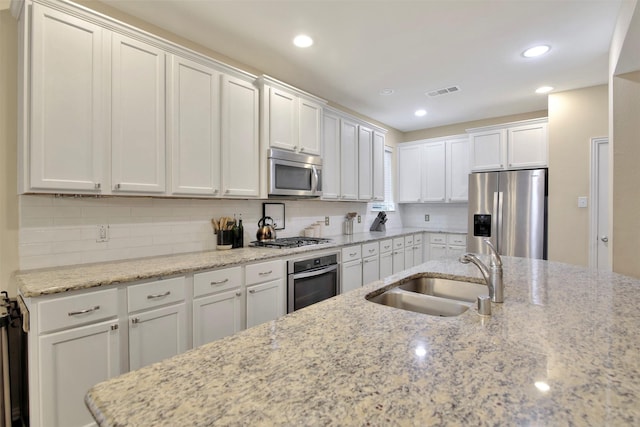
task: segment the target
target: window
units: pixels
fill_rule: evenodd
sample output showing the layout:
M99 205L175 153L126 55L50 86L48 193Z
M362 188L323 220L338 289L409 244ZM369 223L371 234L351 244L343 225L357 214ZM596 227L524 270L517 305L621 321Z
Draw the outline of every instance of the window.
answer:
M384 202L373 202L371 209L373 211L395 211L395 206L393 188L394 179L392 163L393 163L393 148L385 146L384 159Z

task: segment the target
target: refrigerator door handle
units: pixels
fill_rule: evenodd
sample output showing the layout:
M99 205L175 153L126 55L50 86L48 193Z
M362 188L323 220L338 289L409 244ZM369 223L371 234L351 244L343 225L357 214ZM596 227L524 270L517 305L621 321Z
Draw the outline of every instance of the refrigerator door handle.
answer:
M493 235L492 236L492 242L496 248L498 252L502 249L501 240L503 217L503 192L494 192L494 196L493 200L494 202L492 222Z

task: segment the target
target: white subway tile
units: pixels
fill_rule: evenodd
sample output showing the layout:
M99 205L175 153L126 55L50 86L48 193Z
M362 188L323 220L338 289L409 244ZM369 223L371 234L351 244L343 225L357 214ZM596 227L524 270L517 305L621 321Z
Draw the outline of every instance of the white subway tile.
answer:
M19 256L21 257L51 254L52 252L52 243L34 243L32 244L23 244L19 245Z
M53 229L26 228L19 229L19 244L39 243L43 243L52 241Z

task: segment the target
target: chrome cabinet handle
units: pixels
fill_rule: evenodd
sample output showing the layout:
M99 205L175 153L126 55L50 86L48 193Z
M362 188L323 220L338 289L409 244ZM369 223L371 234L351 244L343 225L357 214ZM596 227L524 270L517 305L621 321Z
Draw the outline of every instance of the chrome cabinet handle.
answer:
M356 253L358 252L353 252L355 253L349 253L349 256L352 257L358 254Z
M132 324L138 324L140 321L140 319L136 317L137 318L132 318L131 321Z
M601 239L602 242L607 243L609 239L608 240L608 236L603 236Z
M88 313L99 310L101 306L97 305L95 306L90 308L77 311L68 312L68 316L74 316Z
M224 279L219 281L214 281L210 282L210 285L217 285L225 283L226 283L230 280L227 278Z
M119 329L119 325L117 324L113 324L115 325L111 325L110 329L113 331L114 330L115 330Z
M249 293L253 294L257 291L255 289L251 289L250 291L249 289Z
M147 296L147 299L155 299L164 297L169 295L172 293L169 291L164 292L166 293L158 294L152 294Z
M95 183L94 185L95 189L100 189L101 187L101 183Z
M239 297L243 294L241 292L237 292L234 294L238 297Z
M369 253L371 253L375 252L375 249L369 249Z
M261 276L263 276L271 274L274 271L270 270L266 272L259 272L258 274Z
M120 185L119 183L115 185L115 189L120 189L121 187L121 183Z

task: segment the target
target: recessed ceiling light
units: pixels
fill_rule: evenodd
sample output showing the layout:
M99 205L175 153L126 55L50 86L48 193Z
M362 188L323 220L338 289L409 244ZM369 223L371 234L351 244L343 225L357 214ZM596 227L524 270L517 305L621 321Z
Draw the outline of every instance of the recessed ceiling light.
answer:
M546 45L538 45L540 46L535 46L530 48L526 50L522 53L523 56L529 58L536 57L542 55L546 53L550 50L550 46Z
M543 94L551 92L554 88L549 86L543 86L541 87L537 88L535 92L539 94Z
M427 113L427 111L423 109L418 109L420 110L416 110L414 114L416 115L414 116L420 117L425 116Z
M388 88L384 88L379 91L380 96L381 95L390 95L394 93L395 92L394 89Z
M313 39L306 35L303 34L296 36L293 41L294 45L298 47L303 48L309 47L314 44L313 43Z

